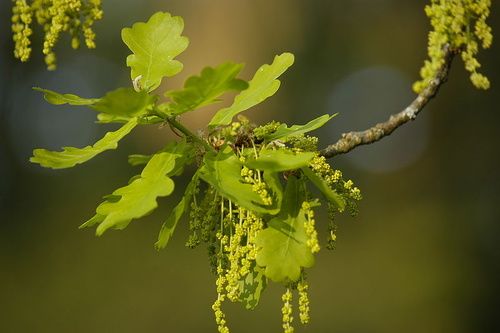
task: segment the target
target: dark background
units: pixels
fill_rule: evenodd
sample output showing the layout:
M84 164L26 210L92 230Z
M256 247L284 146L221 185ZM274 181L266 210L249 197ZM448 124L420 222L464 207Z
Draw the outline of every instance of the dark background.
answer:
M95 98L116 87L130 85L125 59L128 51L120 39L120 29L161 10L183 16L191 47L179 57L186 67L177 77L164 81L163 89L179 87L187 76L197 73L206 65L216 65L228 60L247 63L242 77L249 78L260 64L271 62L274 55L288 50L296 55L296 63L284 77L278 95L247 113L258 123L275 119L299 124L325 113L340 113L319 135L323 146L334 141L343 131L362 129L400 110L414 98L410 88L426 55L426 41L429 25L423 11L425 1L371 0L310 1L288 0L239 0L160 1L104 0L104 19L96 24L97 50L71 50L66 36L57 47L58 71L46 72L41 55L41 34L37 30L33 58L23 65L13 58L10 25L10 1L1 0L0 11L0 332L216 332L211 306L215 296L214 278L210 273L204 249L185 249L186 223L181 224L167 249L159 253L152 248L158 231L176 197L160 200L161 208L149 217L131 223L125 231L109 231L99 239L89 230L80 230L76 227L92 215L102 196L125 184L139 170L126 165L127 154L153 151L172 138L168 128L147 127L136 130L120 144L119 150L107 152L73 169L57 171L43 169L28 162L33 147L56 149L66 145L83 146L94 142L113 126L94 125L95 113L80 108L48 105L32 85ZM459 59L454 63L450 78L437 97L417 119L375 145L358 148L355 152L332 159L331 163L353 179L364 195L358 218L341 218L336 252L321 251L315 267L310 270L311 325L297 328L297 332L428 332L499 332L500 210L498 125L500 118L498 105L500 77L499 43L496 39L491 49L481 53L480 60L493 85L488 92L473 89ZM257 310L248 313L238 305L224 306L233 332L280 332L282 286L271 285ZM193 131L205 125L214 110L201 110L182 119ZM500 7L495 0L489 22L497 33L500 28ZM326 220L317 221L325 239Z

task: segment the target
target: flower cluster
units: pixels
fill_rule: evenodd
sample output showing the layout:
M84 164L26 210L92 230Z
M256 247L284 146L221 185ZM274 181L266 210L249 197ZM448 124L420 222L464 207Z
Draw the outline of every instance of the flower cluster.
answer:
M217 265L217 291L218 295L213 307L218 327L220 333L228 332L224 317L221 308L222 303L227 299L233 302L239 301L242 292L241 285L242 280L255 269L255 261L257 252L257 248L255 244L255 238L257 234L264 226L262 219L250 211L237 206L229 200L221 198L220 203L220 224L217 229L216 236L218 242Z
M192 248L202 243L207 243L211 267L216 276L216 286L217 296L212 306L219 333L229 333L226 317L222 309L224 301L241 302L250 310L257 305L260 294L267 283L266 269L257 265L257 258L263 247L257 247L259 236L269 228L279 215L266 214L262 212L255 212L224 196L213 185L197 182L195 191L191 192L190 219L189 223L190 235L185 245ZM257 128L244 117L239 117L237 121L214 131L205 139L217 152L230 146L240 166L237 178L240 183L249 186L260 197L262 206L272 207L280 201L280 194L276 192L276 184L266 181L266 171L252 168L250 161L258 160L262 150L285 150L293 154L300 154L306 152L312 157L308 167L345 201L347 210L352 213L355 211L356 201L361 199L360 190L349 180L345 180L339 170L334 170L318 152L316 137L302 134L288 137L284 140L265 140L266 135L274 133L281 124L274 122ZM278 181L285 184L290 176L301 179L303 195L299 204L298 218L303 224L304 244L311 254L319 253L320 247L316 225L316 215L314 209L321 204L306 187L306 176L301 169L284 171ZM282 297L282 326L285 333L294 332L292 302L293 292L297 292L298 302L298 317L303 325L309 322L309 307L308 286L303 267L299 280L283 280L286 290ZM338 212L338 205L328 202L329 212ZM336 236L330 231L332 235L329 241Z
M66 32L72 36L71 43L72 48L77 49L80 44L80 39L82 35L88 48L95 48L95 34L92 28L94 22L102 18L103 14L101 7L101 0L33 0L30 5L27 0L14 0L12 23L13 38L15 43L14 56L24 62L28 60L31 53L30 42L29 38L32 34L31 24L33 15L38 24L42 26L45 33L43 45L43 53L45 56L45 61L48 69L53 71L56 67L56 57L53 49L60 37L61 33Z
M308 289L309 287L307 282L304 278L297 284L297 288L299 296L299 317L302 324L306 324L308 323L310 319L309 314L309 304Z
M293 148L298 151L304 151L313 152L318 150L318 145L319 141L318 137L301 134L301 135L294 136L289 138L288 143Z
M294 332L294 328L292 325L293 320L292 311L292 306L291 304L293 295L290 289L291 288L287 288L285 292L282 296L283 305L282 310L282 326L284 330L284 333L292 333Z
M464 62L466 70L470 73L470 79L474 86L481 89L488 89L490 85L488 78L476 71L481 67L476 57L480 46L485 49L489 48L492 43L492 36L491 29L486 22L490 12L491 0L458 0L454 1L436 0L431 0L431 4L425 7L425 11L430 20L433 29L429 34L428 39L428 54L430 59L425 61L420 73L422 80L416 82L413 86L414 91L419 93L428 86L429 83L443 65L445 61L445 46L450 47L453 52L460 52L461 57Z
M28 60L31 53L31 49L30 45L31 43L29 38L32 34L32 30L30 27L32 20L32 12L30 7L25 0L16 0L13 8L12 23L13 38L15 45L14 56L24 62Z
M334 170L326 161L326 158L322 156L317 156L310 162L310 168L319 176L325 180L329 187L331 187L334 191L342 196L346 201L346 207L349 213L353 216L357 214L357 201L361 200L362 196L359 188L355 187L353 182L350 180L344 180L341 170ZM335 222L335 217L337 213L341 212L336 205L328 202L329 232L327 248L330 249L335 249L337 226Z
M305 229L308 239L306 243L309 248L313 254L319 252L320 248L318 240L318 235L315 227L314 210L311 208L320 204L315 202L311 203L311 202L304 201L302 205L302 209L304 212L306 220L304 224Z

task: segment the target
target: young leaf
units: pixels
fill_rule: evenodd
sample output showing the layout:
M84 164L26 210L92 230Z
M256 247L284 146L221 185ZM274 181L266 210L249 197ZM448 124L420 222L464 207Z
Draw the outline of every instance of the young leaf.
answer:
M243 67L243 64L225 63L214 68L208 67L203 69L200 76L193 76L187 79L183 89L166 92L166 96L171 98L173 102L169 106L167 111L174 115L177 115L217 102L217 98L226 92L231 90L240 91L248 88L248 83L242 80L236 78Z
M230 147L226 147L216 155L212 153L207 153L204 158L204 164L200 169L200 178L214 187L220 194L244 208L260 213L276 214L278 211L273 207L266 207L258 194L252 190L252 185L241 182L241 164L236 156L232 151Z
M151 91L157 88L160 84L163 77L170 77L181 71L183 67L182 63L173 59L178 55L184 51L187 47L189 42L187 38L181 35L184 25L182 18L177 16L173 17L168 13L160 12L156 12L146 23L142 22L135 23L131 28L124 28L121 33L123 41L133 53L127 57L127 66L131 67L131 77L133 81L139 78L139 82L143 90Z
M184 213L189 207L197 186L198 184L198 174L196 173L193 177L190 182L187 186L184 194L182 198L178 204L174 208L162 226L158 238L158 240L155 244L156 249L159 250L165 248L174 232L177 224L184 214Z
M239 282L240 290L239 301L242 302L247 310L252 310L258 305L260 298L261 294L267 286L267 279L264 274L263 269L255 265L252 270L241 280Z
M92 105L101 100L97 98L83 98L73 94L63 94L50 90L37 87L33 87L33 90L41 92L44 94L44 99L48 102L55 105L60 105L67 104L79 106Z
M105 197L106 200L97 207L95 216L81 226L81 228L99 224L95 233L100 237L106 230L112 228L122 230L133 220L146 215L157 208L157 198L170 195L173 191L174 187L174 183L170 177L178 166L179 161L190 161L184 158L185 151L191 147L183 141L180 142L169 145L169 151L164 151L154 154L143 170L141 174L132 178L129 184L116 190L110 195Z
M276 131L267 135L263 139L266 141L272 141L278 139L285 141L289 138L287 137L295 136L309 132L317 129L323 126L324 124L337 115L337 114L331 115L326 114L310 121L304 125L293 125L289 127L285 124L281 124Z
M79 229L81 229L94 226L99 224L102 223L103 220L104 222L105 216L103 215L96 214L90 219L86 221L86 222L79 226Z
M345 200L338 194L331 189L322 177L319 176L315 173L308 167L303 167L301 169L306 177L324 194L327 199L338 207L339 211L343 211L345 207Z
M110 92L109 92L92 106L91 107L97 111L108 115L117 116L126 119L142 115L146 113L149 107L151 107L156 101L157 97L153 95L150 95L145 91L136 92L133 88L119 88Z
M252 79L249 83L249 87L238 95L231 106L218 111L209 123L210 128L223 125L227 125L231 123L233 117L239 113L248 109L262 102L269 97L275 94L279 88L280 82L277 78L287 70L294 63L294 56L290 53L284 53L275 57L273 63L270 65L264 65L259 68Z
M152 157L152 155L133 154L128 156L128 163L133 166L143 165L148 163L148 162Z
M176 159L176 163L175 168L167 175L171 176L175 176L182 173L184 166L192 163L195 151L194 147L190 144L189 144L185 140L178 142L172 142L158 152L168 151L169 152L175 150L182 151L182 155ZM128 156L128 161L132 166L136 166L146 164L154 155L133 154Z
M316 154L312 152L303 152L295 153L291 151L283 150L264 149L259 154L258 159L251 158L245 162L245 165L252 169L255 169L276 172L298 169L308 165L310 161Z
M120 200L113 202L105 201L96 208L97 215L105 216L97 227L96 234L100 237L108 228L123 229L134 219L139 218L149 213L157 207L157 198L170 195L174 188L174 183L166 174L174 167L175 161L175 155L167 153L161 153L154 156L146 166L141 174L140 178L136 179L129 184L113 192L113 195L120 196Z
M295 176L290 176L288 179L285 195L280 214L272 219L268 223L268 227L262 230L257 234L256 243L259 248L256 259L258 265L265 268L265 275L270 279L276 282L286 282L295 281L299 279L302 267L311 267L314 263L314 258L309 248L306 243L307 237L304 227L305 215L301 208L303 200L303 194L301 190L302 185Z
M98 141L92 146L87 146L83 148L63 147L63 151L59 152L55 151L50 151L43 149L35 149L33 152L33 157L30 158L30 162L39 164L44 167L55 169L69 168L87 161L104 151L117 148L119 140L126 136L137 124L137 118L132 118L124 125L119 129L113 132L106 133L104 137Z

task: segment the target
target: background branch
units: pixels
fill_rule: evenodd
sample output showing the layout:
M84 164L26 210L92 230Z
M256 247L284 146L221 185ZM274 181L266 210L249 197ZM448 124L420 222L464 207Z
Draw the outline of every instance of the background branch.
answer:
M319 151L321 155L327 158L346 153L359 146L373 143L392 133L396 129L411 120L414 120L418 114L437 93L441 85L446 82L452 60L457 51L445 47L445 59L443 64L434 78L430 81L428 85L405 109L398 113L391 115L387 121L379 123L363 131L354 131L342 134L341 138L336 142Z

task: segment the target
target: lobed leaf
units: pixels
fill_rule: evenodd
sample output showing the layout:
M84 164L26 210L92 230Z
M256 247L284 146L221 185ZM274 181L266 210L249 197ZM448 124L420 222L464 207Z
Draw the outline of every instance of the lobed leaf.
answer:
M168 151L169 152L182 147L182 156L178 157L176 161L174 169L167 175L172 176L176 176L182 173L184 166L191 164L194 160L195 149L193 145L188 144L186 140L178 142L172 142L158 152ZM154 155L131 154L128 158L128 162L133 166L143 165L148 163L148 162Z
M78 106L92 105L99 101L99 98L83 98L73 94L63 94L50 90L37 87L31 88L36 91L42 92L44 95L44 99L51 104L57 105L61 105L66 104Z
M243 67L243 64L225 63L214 68L208 67L203 69L200 76L193 76L187 79L183 89L166 92L166 96L171 98L173 102L169 106L168 110L171 114L176 115L191 111L204 106L217 102L219 97L226 92L231 91L240 91L248 88L248 83L242 80L236 78Z
M315 157L315 153L311 152L302 152L296 153L291 151L280 149L281 150L264 149L259 154L258 158L251 158L246 161L245 164L249 168L274 172L278 172L297 169L307 166L311 160Z
M258 194L252 190L252 185L241 182L241 164L236 156L232 151L230 147L226 147L217 154L210 153L206 153L204 159L204 164L200 169L200 178L211 185L223 196L242 207L258 213L276 214L278 212L275 207L266 207Z
M276 282L285 282L296 281L299 279L302 268L312 267L314 263L314 258L307 244L307 236L304 228L304 224L306 220L304 212L301 209L304 194L301 189L302 185L296 177L289 176L281 211L279 215L271 219L268 223L268 227L260 231L257 235L256 240L256 244L259 248L256 259L258 265L265 268L264 274L270 279Z
M156 249L159 250L165 248L174 232L177 225L179 221L182 217L184 213L189 207L196 190L198 183L198 174L196 173L192 178L190 182L187 186L184 194L182 198L178 204L174 208L162 226L158 238L158 240L155 244Z
M157 198L170 195L174 189L174 183L170 177L176 168L176 164L179 159L183 159L184 152L188 146L184 141L179 143L171 145L170 151L163 151L152 156L139 176L133 177L129 184L114 191L110 196L106 196L106 200L97 207L95 216L83 224L80 228L97 225L96 233L99 237L108 229L112 228L120 230L125 228L132 220L145 216L158 207Z
M251 81L249 81L249 87L238 95L235 99L232 105L226 108L219 110L212 119L209 124L210 127L222 126L230 124L234 116L262 102L276 93L280 86L280 81L276 79L287 70L294 63L294 56L290 53L284 53L275 57L273 63L270 65L267 64L260 67L255 74Z
M133 88L119 88L108 93L94 104L91 107L97 111L107 115L100 118L104 118L109 114L114 119L118 118L122 120L128 120L129 118L143 115L153 106L156 101L157 97L153 95L150 95L145 91L136 92Z
M35 149L33 152L33 157L30 158L30 162L39 164L44 167L55 169L69 168L87 161L104 151L117 148L119 140L126 136L137 124L137 118L132 118L124 125L119 129L113 132L106 133L104 137L98 141L92 146L87 146L83 148L67 147L63 147L63 151L49 151L45 149Z
M304 174L311 182L314 185L324 194L327 199L338 207L339 211L343 211L345 207L345 201L343 197L335 192L326 182L323 178L319 176L315 173L308 167L304 167L300 170L302 170Z
M293 125L289 127L285 124L281 124L276 130L276 131L267 135L263 139L266 141L271 141L279 139L286 142L289 137L300 135L317 129L321 127L331 119L338 114L330 115L326 114L310 121L304 125Z
M131 79L134 80L140 78L139 82L144 90L151 91L157 88L164 77L170 77L181 71L183 67L182 63L173 59L186 49L189 43L188 39L181 35L184 25L182 18L178 16L172 17L170 13L162 12L157 12L146 22L140 22L136 23L130 28L124 28L121 33L123 41L133 53L127 57L127 66L131 67Z

